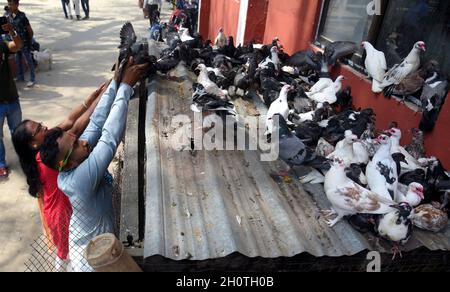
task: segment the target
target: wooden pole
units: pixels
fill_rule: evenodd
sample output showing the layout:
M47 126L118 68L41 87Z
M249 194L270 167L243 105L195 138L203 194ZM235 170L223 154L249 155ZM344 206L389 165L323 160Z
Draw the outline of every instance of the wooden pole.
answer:
M141 268L136 263L126 251L121 243L114 234L103 234L90 241L85 250L85 257L90 266L97 272L142 272Z

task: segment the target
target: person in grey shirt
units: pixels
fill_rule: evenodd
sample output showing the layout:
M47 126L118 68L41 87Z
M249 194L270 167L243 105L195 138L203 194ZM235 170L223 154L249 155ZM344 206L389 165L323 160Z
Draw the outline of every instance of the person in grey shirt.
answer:
M114 157L124 132L129 100L133 93L132 88L148 69L148 65L133 65L132 57L124 71L121 85L116 84L117 74L102 97L96 109L92 115L89 125L79 139L70 133L57 128L49 131L40 150L41 158L47 166L60 171L58 178L58 188L69 197L73 210L69 231L69 257L72 271L93 271L84 258L84 250L89 241L99 235L106 233L114 233L114 212L112 202L112 178L107 169Z

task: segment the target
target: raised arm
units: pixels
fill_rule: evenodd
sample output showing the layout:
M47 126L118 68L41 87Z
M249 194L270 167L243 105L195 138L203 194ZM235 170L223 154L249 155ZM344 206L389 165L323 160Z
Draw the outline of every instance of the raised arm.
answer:
M83 101L83 103L75 108L69 115L65 121L57 126L65 131L70 131L76 135L80 136L88 124L90 115L92 114L93 110L89 111L91 110L93 104L95 110L95 107L106 90L107 86L104 83ZM77 121L83 116L85 116L85 113L90 111L86 124L82 128L83 121L79 122L77 125Z
M124 133L126 123L129 100L133 93L133 87L149 66L145 65L131 65L126 69L123 80L120 86L110 112L103 126L100 139L86 161L85 161L75 170L79 176L89 180L82 184L93 189L99 185L116 152Z
M2 28L5 32L6 30L12 38L12 41L7 43L8 48L11 53L15 53L20 50L23 46L23 42L21 38L19 37L17 33L14 29L12 24L10 23L3 25Z
M69 132L73 133L75 136L79 137L81 136L88 125L90 121L91 116L94 112L101 98L106 91L106 88L107 90L109 84L105 83L103 83L101 87L96 90L92 95L97 96L92 103L90 102L85 102L83 103L83 107L85 110L83 114L75 121L73 125L70 129Z
M79 139L88 141L91 147L95 147L101 135L101 132L103 127L110 112L112 106L116 97L117 89L117 84L115 80L112 80L110 84L102 96L99 102L91 116L87 127L84 131Z

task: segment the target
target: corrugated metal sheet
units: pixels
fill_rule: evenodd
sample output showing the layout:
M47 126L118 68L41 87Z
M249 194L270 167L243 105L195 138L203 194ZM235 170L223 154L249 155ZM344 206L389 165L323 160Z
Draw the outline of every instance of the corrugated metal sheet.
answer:
M329 228L320 217L320 210L330 208L321 186L302 186L299 182L285 183L277 183L269 175L285 167L281 162L265 163L260 161L259 153L255 151L200 151L193 155L188 151L174 151L169 142L176 130L170 126L172 116L182 114L193 116L189 108L192 92L190 88L195 76L182 70L178 70L178 78L159 77L151 83L147 112L146 222L144 257L158 255L177 260L187 259L198 260L221 258L233 253L238 252L249 257L257 257L274 258L283 256L290 257L306 252L318 257L353 255L365 250L379 250L386 253L391 248L377 243L376 238L360 234L345 222L339 223L334 229ZM424 246L432 250L450 250L450 229L440 234L416 231L405 250L411 250ZM263 107L257 106L263 112Z

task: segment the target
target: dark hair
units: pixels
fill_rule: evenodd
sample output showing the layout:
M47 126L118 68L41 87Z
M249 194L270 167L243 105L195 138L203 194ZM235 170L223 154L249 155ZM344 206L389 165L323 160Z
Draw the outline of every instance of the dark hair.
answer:
M31 120L24 120L14 131L12 135L12 139L14 147L16 152L19 157L21 166L24 173L27 179L27 183L29 187L28 191L30 195L37 198L38 197L42 187L39 177L39 172L36 160L36 155L38 150L33 149L30 145L32 140L32 136L27 129L26 126Z
M7 0L8 3L13 2L11 3L18 4L19 4L19 0Z
M59 153L59 146L57 140L63 135L64 131L60 128L55 128L46 133L45 137L44 142L40 149L41 158L44 164L48 167L52 169L57 169L57 157Z

